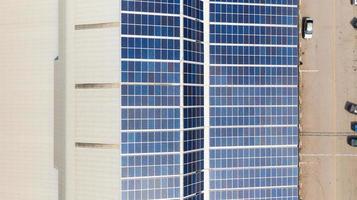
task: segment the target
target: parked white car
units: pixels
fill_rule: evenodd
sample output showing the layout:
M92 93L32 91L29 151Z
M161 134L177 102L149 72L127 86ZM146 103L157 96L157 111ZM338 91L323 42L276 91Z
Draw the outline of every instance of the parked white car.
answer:
M303 30L302 34L303 38L307 39L311 39L312 38L313 30L313 20L311 18L307 17L305 18L303 18Z

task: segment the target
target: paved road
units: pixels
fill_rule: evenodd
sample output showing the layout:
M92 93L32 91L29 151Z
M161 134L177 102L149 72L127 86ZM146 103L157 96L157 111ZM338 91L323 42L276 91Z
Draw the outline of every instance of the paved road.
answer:
M351 27L350 22L353 16L357 16L357 8L350 5L348 0L302 0L301 11L301 16L311 16L314 20L314 34L312 40L301 40L301 59L303 64L300 68L308 71L301 73L301 124L302 128L301 137L300 169L301 197L308 200L342 200L357 199L357 148L349 147L346 142L346 135L353 134L350 129L350 121L357 121L357 117L347 113L344 109L344 105L347 100L357 102L357 32Z

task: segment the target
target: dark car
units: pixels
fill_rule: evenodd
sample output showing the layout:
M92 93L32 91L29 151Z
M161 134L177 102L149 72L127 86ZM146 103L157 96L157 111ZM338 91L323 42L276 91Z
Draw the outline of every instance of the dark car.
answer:
M357 132L357 122L352 122L351 125L351 129L356 132Z
M351 21L351 25L356 29L357 29L357 19L355 16ZM357 0L356 0L356 1L357 1Z
M357 105L353 103L349 102L347 102L346 105L346 110L351 113L354 114L356 114L357 116Z
M355 147L357 147L357 136L348 136L347 139L347 143L352 146Z

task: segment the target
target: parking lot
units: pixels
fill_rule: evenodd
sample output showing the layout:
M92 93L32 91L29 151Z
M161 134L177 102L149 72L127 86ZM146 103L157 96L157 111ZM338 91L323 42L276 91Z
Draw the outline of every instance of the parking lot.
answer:
M356 199L357 193L357 147L350 147L346 141L347 135L352 135L350 123L357 120L357 115L353 115L344 110L346 101L357 102L357 31L353 29L350 23L353 17L357 15L357 6L353 7L348 0L302 0L300 10L301 17L310 16L314 21L314 29L313 38L309 40L300 39L300 54L301 58L300 73L300 122L301 126L300 139L300 199L315 200L343 200Z

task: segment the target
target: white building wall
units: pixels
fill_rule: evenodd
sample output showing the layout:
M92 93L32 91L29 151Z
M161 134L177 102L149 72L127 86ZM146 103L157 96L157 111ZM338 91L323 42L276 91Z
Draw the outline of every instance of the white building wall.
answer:
M76 136L75 138L77 142L88 143L115 144L119 144L119 122L120 118L119 113L119 98L118 88L110 88L106 89L87 89L77 90L75 98L76 100Z
M75 79L76 83L106 83L119 82L119 54L118 56L119 48L119 27L113 27L111 28L93 29L83 30L79 30L75 31L74 46ZM96 21L92 21L92 23L96 23Z
M114 163L118 163L118 151L115 149L104 149L82 148L77 148L75 157L76 161L76 174L75 172L76 180L76 199L81 200L119 200L119 183L118 185L119 179L116 175L118 173L119 167Z
M100 1L96 0L76 0L75 7L76 11L74 15L75 15L75 20L76 24L87 24L98 23L117 22L119 18L118 19L120 11L119 9L120 3L119 5L120 0L104 0Z
M2 0L0 4L0 144L1 148L0 155L0 199L7 200L57 200L57 177L53 162L53 72L54 60L57 55L58 11L58 0Z
M120 200L120 194L120 118L120 48L119 13L120 5L119 0L66 0L61 3L61 41L63 45L60 49L60 60L65 74L61 81L66 86L64 99L65 103L58 105L63 106L65 118L59 125L66 126L62 139L65 141L59 151L64 153L64 157L59 160L61 187L61 200Z

